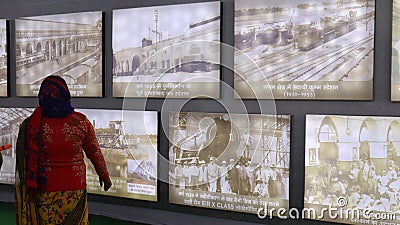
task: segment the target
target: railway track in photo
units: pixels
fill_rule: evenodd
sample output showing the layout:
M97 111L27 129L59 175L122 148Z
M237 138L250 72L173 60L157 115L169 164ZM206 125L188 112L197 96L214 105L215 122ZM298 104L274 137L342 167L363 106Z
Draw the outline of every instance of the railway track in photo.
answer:
M357 66L360 61L373 50L373 41L373 37L367 37L357 42L346 45L327 53L322 54L309 57L309 55L305 56L306 60L297 65L284 65L278 70L273 72L272 75L266 77L267 80L303 81L316 81L321 80L338 81L342 79L353 67ZM343 73L338 73L338 68L345 67L346 67L339 71L347 71ZM347 62L355 62L351 64ZM270 75L270 72L266 73Z
M283 48L271 54L267 54L261 58L245 64L237 66L237 71L244 75L250 75L246 78L251 81L260 81L264 80L273 81L316 81L320 80L339 81L346 77L353 68L357 67L361 60L373 51L373 36L367 36L356 42L339 47L332 48L322 45L317 48L324 48L324 51L308 51L305 55L303 51L293 51L291 47ZM255 65L263 65L259 67Z

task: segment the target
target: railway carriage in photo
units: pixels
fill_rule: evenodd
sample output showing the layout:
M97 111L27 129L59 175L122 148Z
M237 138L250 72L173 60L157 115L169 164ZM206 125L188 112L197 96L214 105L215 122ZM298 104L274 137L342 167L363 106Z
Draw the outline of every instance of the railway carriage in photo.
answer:
M357 26L355 18L346 16L341 18L331 17L324 17L320 19L318 26L313 23L307 24L298 25L296 28L296 39L298 44L298 48L302 51L307 51L317 47L325 43L329 42L346 34L350 32L356 30ZM352 12L348 14L353 15Z
M307 51L316 47L320 46L323 42L323 30L316 26L312 26L311 24L307 24L303 25L299 25L297 33L297 38L298 48L303 51Z

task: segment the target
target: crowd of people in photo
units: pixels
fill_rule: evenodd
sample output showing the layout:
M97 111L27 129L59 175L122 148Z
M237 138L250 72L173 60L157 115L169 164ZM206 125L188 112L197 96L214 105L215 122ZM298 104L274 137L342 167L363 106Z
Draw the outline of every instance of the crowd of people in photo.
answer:
M261 164L263 165L256 165L248 159L244 158L240 159L236 162L233 158L228 161L222 160L218 161L215 157L211 157L209 162L206 165L206 161L194 159L185 161L178 161L173 171L175 180L173 181L175 186L182 189L189 189L228 194L233 194L273 198L284 198L286 194L286 190L282 175L282 169L277 167L273 164L269 165Z
M363 157L358 161L352 162L350 171L345 171L337 169L337 163L324 162L319 166L324 168L325 173L318 176L309 177L307 182L305 202L313 204L322 205L341 206L338 202L338 198L344 198L348 201L346 207L352 209L367 209L375 211L400 213L400 205L397 203L400 202L400 170L397 162L393 159L389 159L382 169L378 170L372 160L368 157Z

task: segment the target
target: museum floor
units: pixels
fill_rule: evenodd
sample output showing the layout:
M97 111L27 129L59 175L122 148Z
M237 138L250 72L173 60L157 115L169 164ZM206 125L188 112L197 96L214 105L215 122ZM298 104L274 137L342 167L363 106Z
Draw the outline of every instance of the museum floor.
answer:
M16 224L15 219L14 209L14 205L15 204L11 203L0 202L0 212L1 224L4 225L14 225ZM95 215L89 215L89 219L90 225L111 225L109 224L116 225L143 225L145 224L136 223L125 221L115 219L107 217Z

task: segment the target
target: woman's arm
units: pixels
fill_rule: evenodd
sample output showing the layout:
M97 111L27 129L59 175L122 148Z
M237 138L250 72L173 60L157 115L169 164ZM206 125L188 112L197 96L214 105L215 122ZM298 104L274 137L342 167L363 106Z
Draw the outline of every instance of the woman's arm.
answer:
M102 187L104 182L104 191L106 191L111 187L112 183L110 179L106 164L95 134L94 128L87 118L84 122L86 127L87 132L85 136L85 138L83 142L83 148L85 152L86 155L94 166L95 169L97 174L99 175L100 184Z

